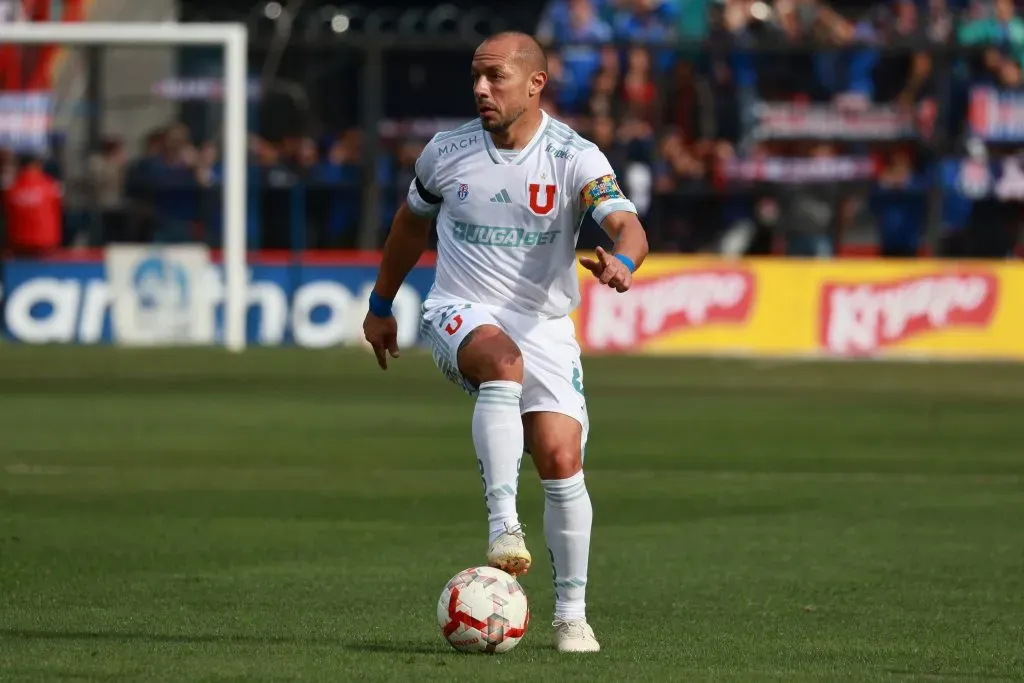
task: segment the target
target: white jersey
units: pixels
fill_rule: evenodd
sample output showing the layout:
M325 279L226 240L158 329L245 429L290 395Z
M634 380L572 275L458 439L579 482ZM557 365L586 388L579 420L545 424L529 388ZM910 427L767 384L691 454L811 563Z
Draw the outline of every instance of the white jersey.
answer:
M410 187L407 200L409 208L420 216L437 216L438 248L435 282L426 305L457 301L486 304L531 315L557 317L569 314L579 303L579 288L575 265L575 249L581 224L588 211L599 224L613 211L637 211L619 188L610 164L598 147L542 111L542 123L531 141L520 152L498 150L478 119L456 129L434 135L415 164L416 177Z

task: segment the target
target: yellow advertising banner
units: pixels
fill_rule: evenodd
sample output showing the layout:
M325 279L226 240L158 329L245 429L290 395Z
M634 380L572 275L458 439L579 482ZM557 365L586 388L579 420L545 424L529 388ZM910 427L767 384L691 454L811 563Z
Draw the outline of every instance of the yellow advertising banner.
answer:
M728 260L698 257L650 256L636 276L632 290L622 295L599 284L587 270L579 267L582 299L574 316L581 345L588 353L721 354L767 357L880 357L1024 360L1024 264L1005 261L989 262L850 260L827 261L772 259Z

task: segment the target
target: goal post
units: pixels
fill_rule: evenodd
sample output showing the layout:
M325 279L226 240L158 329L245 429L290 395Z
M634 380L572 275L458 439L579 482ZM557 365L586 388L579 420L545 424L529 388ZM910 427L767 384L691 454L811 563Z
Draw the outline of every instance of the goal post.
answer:
M248 32L244 25L229 23L205 23L187 24L154 22L150 23L40 23L5 24L0 32L0 44L55 44L73 46L200 46L221 47L224 55L224 113L222 131L224 143L223 260L225 290L223 341L228 350L236 352L244 350L246 343L247 274L246 215L247 77Z

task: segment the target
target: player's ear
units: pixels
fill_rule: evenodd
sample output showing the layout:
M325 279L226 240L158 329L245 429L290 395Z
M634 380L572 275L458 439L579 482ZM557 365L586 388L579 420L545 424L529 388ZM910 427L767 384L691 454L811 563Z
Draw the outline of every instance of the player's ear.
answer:
M536 71L531 75L529 83L530 83L529 92L531 97L539 95L542 91L547 83L548 77L547 73L543 71Z

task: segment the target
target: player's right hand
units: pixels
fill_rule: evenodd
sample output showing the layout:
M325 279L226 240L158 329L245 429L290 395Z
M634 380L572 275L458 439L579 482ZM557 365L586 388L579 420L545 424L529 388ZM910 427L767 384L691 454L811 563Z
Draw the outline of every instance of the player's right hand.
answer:
M371 346L376 356L378 363L383 370L387 370L387 353L393 358L398 358L400 354L397 342L397 322L394 316L380 317L368 312L363 324L364 337Z

